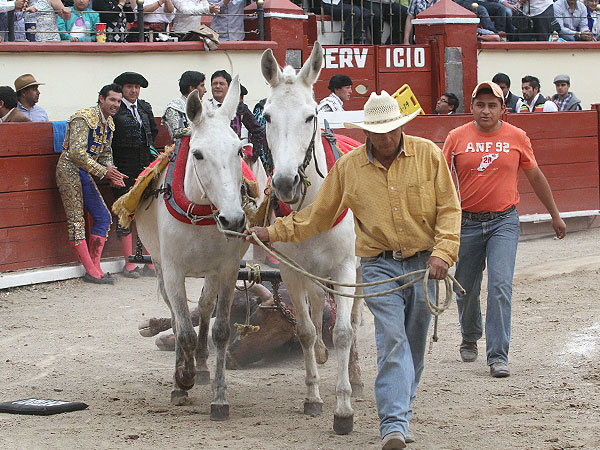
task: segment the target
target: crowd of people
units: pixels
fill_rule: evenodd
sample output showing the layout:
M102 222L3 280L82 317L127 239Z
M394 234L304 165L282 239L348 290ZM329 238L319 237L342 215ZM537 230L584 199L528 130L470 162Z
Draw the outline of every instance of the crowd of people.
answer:
M38 42L59 41L84 42L138 42L138 8L135 0L4 0L3 0L0 0L0 41L7 40L8 20L7 11L14 11L15 41L34 40ZM173 38L189 39L188 33L201 29L203 15L212 15L211 27L218 33L220 41L243 40L245 36L244 25L244 9L247 0L144 0L143 7L145 40L173 40ZM97 23L104 26L100 29L96 28Z
M137 72L124 72L99 91L97 106L78 110L67 121L64 141L56 172L56 178L66 214L69 241L86 271L83 281L100 284L113 284L117 278L101 270L100 259L111 222L111 216L96 184L96 179L109 181L115 201L129 191L138 176L154 159L157 154L153 146L158 131L152 106L140 97L141 90L149 87L149 81ZM48 114L38 103L41 83L31 74L24 74L15 80L13 89L9 86L0 86L0 123L19 122L48 122ZM185 111L185 100L192 91L197 90L201 98L206 94L205 74L195 71L185 71L178 82L181 95L167 105L162 120L173 140L191 134ZM241 139L250 142L248 160L256 161L263 152L265 141L264 123L261 124L243 101L243 96L248 93L243 85L236 114L231 123L231 127ZM118 225L116 231L125 264L121 274L126 277L155 276L154 267L150 264L140 269L127 258L133 253L132 228ZM212 74L210 103L216 108L220 107L228 91L232 78L224 69ZM86 235L84 209L89 212L94 221L87 241ZM258 116L264 102L255 107Z
M597 18L598 0L453 0L459 5L475 13L480 20L477 30L478 38L483 41L591 41L599 39L600 27ZM83 42L96 41L96 23L106 24L105 39L110 42L138 41L136 0L39 0L0 0L0 38L6 39L7 11L14 10L16 40L26 40L25 28L34 28L36 41L63 41ZM419 14L440 0L382 0L378 1L338 0L312 0L310 10L316 13L330 15L334 20L343 22L341 43L346 44L410 44L414 42L412 20ZM200 29L202 15L213 15L211 26L219 35L219 41L244 40L244 8L249 0L144 0L144 28L153 39L171 39L167 33L182 39L187 33ZM383 23L390 25L387 40L382 40Z

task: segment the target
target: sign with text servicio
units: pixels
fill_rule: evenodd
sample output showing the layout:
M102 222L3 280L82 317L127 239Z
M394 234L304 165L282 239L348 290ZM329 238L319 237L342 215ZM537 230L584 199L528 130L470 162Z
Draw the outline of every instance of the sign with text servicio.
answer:
M431 50L429 46L373 46L351 45L336 45L334 46L323 46L323 63L321 73L315 87L315 97L318 102L331 93L327 88L329 80L334 74L343 74L349 76L353 81L353 91L351 99L343 106L348 110L361 109L372 92L380 92L383 88L392 94L404 84L408 83L417 97L427 97L429 101L431 95L430 76L431 64ZM305 57L309 56L310 52L306 52Z

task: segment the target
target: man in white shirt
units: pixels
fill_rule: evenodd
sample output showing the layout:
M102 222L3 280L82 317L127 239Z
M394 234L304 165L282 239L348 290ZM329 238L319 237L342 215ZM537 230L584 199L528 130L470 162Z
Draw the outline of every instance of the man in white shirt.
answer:
M7 0L0 0L0 13L16 10L14 11L21 11L27 4L27 0L13 0L15 1Z
M540 83L538 77L526 76L522 80L522 90L523 98L518 101L515 109L517 113L528 112L557 112L558 109L555 103L546 99L547 98L540 93Z
M352 93L352 80L347 75L337 74L330 79L328 88L331 92L331 94L320 102L317 108L317 112L331 112L344 111L343 103L351 99L350 98Z
M531 17L533 21L533 33L529 35L523 35L519 36L519 40L524 41L548 41L550 35L554 30L553 25L558 32L560 28L555 19L553 0L517 0L517 3L521 3L521 9L523 13Z

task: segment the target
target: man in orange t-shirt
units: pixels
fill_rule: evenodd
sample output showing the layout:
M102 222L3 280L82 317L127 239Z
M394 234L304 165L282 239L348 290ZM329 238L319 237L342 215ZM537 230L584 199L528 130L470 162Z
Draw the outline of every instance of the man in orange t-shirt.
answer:
M477 357L477 340L482 337L483 328L480 303L481 284L486 263L488 268L488 294L485 330L486 334L487 362L492 377L509 377L508 357L510 333L512 286L517 246L520 230L519 218L515 207L519 200L517 185L519 168L523 169L536 194L552 217L552 225L558 238L562 239L566 233L566 226L560 216L547 181L537 164L529 138L523 130L500 120L505 109L504 98L501 88L493 82L482 82L473 91L471 108L475 120L451 131L446 139L443 151L455 179L462 210L461 236L458 262L455 276L466 291L466 295L457 295L457 301L462 338L460 352L463 362L474 362Z

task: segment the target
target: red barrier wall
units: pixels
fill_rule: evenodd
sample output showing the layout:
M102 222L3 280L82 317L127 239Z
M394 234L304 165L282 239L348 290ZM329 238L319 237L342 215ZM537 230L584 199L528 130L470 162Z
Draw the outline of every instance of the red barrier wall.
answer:
M76 256L68 244L66 228L66 217L55 180L55 170L59 155L53 151L52 128L50 123L9 123L0 125L0 171L3 175L3 181L0 185L0 272L78 261ZM111 225L110 234L103 256L107 257L120 255L115 232L116 222ZM159 134L155 142L158 149L170 143L170 137L158 118ZM113 200L112 191L106 182L100 181L99 186L107 205L111 207ZM87 220L86 225L90 225L92 220Z
M4 174L0 188L0 272L77 261L67 242L65 216L54 176L58 155L53 152L52 127L48 122L27 124L1 124L0 129L0 173ZM559 208L562 212L600 209L599 170L599 112L595 108L591 111L561 113L509 114L504 120L526 130L532 142L536 157L552 188ZM441 147L449 131L473 119L470 115L434 116L419 116L406 126L406 132L432 140ZM526 179L522 175L518 186L521 194L519 214L546 213L545 209L537 199ZM104 256L119 256L113 223ZM160 125L155 147L161 148L170 143L166 129ZM112 205L112 192L105 183L100 188L108 205ZM360 130L335 130L361 140L365 140ZM567 128L556 124L570 124Z

